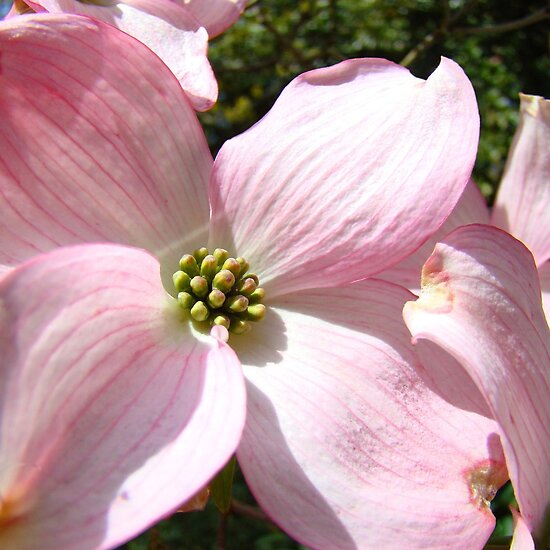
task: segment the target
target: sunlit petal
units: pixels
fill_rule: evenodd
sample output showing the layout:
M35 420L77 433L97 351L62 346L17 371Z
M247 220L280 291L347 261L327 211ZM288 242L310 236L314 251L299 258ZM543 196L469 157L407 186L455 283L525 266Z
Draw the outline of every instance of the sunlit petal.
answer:
M250 130L226 143L216 159L210 188L213 222L213 242L246 257L268 287L271 296L305 288L337 286L375 273L389 267L413 251L438 229L454 207L468 181L476 150L478 135L478 113L472 88L462 69L446 58L427 81L415 78L404 68L384 60L359 58L301 75L286 88L270 112Z
M181 321L159 280L159 263L143 251L110 245L88 245L60 249L25 263L0 281L1 404L0 547L5 550L83 550L113 547L138 533L191 498L228 459L239 441L245 414L245 393L240 364L229 346L213 338L192 336L188 324Z
M493 417L499 425L509 473L522 516L530 531L539 536L550 499L550 400L550 334L541 306L539 279L532 255L521 243L502 231L488 226L469 226L457 230L438 245L423 269L422 292L418 302L409 302L404 309L405 320L415 339L426 338L443 347L463 365L485 398Z
M248 416L237 457L250 487L264 510L294 538L312 548L351 548L368 546L374 548L479 548L488 539L495 522L485 499L490 498L503 479L503 459L494 421L455 408L429 389L420 375L421 369L401 317L402 304L412 296L406 290L382 281L370 280L338 289L307 291L279 298L264 321L252 330L246 341L233 343L248 378Z
M540 97L521 94L520 123L510 150L505 170L493 210L492 223L504 229L523 241L533 254L538 265L550 259L550 101Z
M23 16L0 23L1 72L0 77L0 180L0 264L13 265L37 253L68 244L95 241L111 241L143 247L160 255L172 246L181 254L180 240L196 247L204 242L209 214L206 187L212 160L201 128L192 109L184 99L180 86L168 70L148 48L110 26L78 16L41 14Z

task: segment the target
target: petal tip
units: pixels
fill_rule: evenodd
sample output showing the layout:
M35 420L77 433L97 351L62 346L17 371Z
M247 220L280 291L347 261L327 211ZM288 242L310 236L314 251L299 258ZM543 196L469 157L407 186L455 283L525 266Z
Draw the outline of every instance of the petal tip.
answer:
M221 325L215 325L211 330L210 335L219 342L224 343L224 344L228 342L229 336L228 330L223 326Z

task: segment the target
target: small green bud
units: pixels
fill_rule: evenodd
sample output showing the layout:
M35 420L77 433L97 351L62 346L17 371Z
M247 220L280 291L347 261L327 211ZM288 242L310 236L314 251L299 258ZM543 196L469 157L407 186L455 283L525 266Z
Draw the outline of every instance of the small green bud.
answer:
M238 257L237 256L236 261L240 264L241 268L239 275L240 276L247 272L250 266L248 262L242 257Z
M210 326L223 326L235 334L243 334L251 330L251 323L262 320L266 313L266 306L260 303L265 297L265 290L259 287L259 278L253 273L249 273L249 263L242 257L230 257L228 250L216 248L211 255L206 247L202 247L189 254L182 256L179 263L180 269L173 274L173 283L176 290L178 305L189 312L192 320L201 323L207 321ZM198 330L207 330L205 323L201 328L196 324Z
M197 321L201 322L207 320L209 315L209 311L206 305L201 301L197 301L193 306L190 311L192 317Z
M186 292L179 292L178 295L178 302L181 307L185 309L189 309L195 304L196 300L190 293Z
M257 286L256 282L251 278L246 278L248 279L241 280L238 285L237 288L238 292L239 292L247 296L251 295L255 290L256 290Z
M206 255L202 261L200 269L201 276L202 276L209 281L212 281L217 271L218 263L216 259L213 255Z
M202 247L198 249L197 249L193 252L193 256L195 259L198 265L200 266L202 262L207 255L209 255L209 252L207 248L203 247Z
M247 308L249 304L248 299L244 296L240 295L236 295L230 297L226 300L225 305L227 309L234 313L239 313L244 312Z
M235 283L235 278L232 272L227 270L222 270L217 273L212 282L212 286L220 290L225 293L229 292Z
M250 331L251 327L250 323L241 319L232 319L229 329L231 333L238 334L243 334Z
M212 308L216 309L222 306L227 296L220 290L215 288L208 294L208 303Z
M199 269L196 261L194 257L190 254L186 254L179 260L180 269L186 273L191 277L193 277L199 274Z
M218 248L214 250L213 254L217 260L219 266L222 266L225 261L229 256L229 252L224 249Z
M248 307L247 310L247 318L252 321L256 322L261 320L265 317L266 307L264 304L256 304Z
M209 288L208 281L203 277L199 276L195 276L190 282L191 289L193 290L194 294L200 297L204 297L208 294Z
M223 326L227 329L229 329L231 322L228 316L226 315L218 315L213 319L212 323L215 325L219 325Z
M265 297L265 291L262 287L258 287L249 297L250 304L251 303L258 303L262 301Z
M190 278L188 274L183 271L179 270L173 274L173 280L174 286L177 292L188 291L190 288Z
M232 258L228 258L223 264L222 269L232 272L236 279L240 276L241 266L236 259Z
M241 278L245 279L250 278L254 280L256 283L256 285L259 285L259 280L258 276L253 273L248 273Z

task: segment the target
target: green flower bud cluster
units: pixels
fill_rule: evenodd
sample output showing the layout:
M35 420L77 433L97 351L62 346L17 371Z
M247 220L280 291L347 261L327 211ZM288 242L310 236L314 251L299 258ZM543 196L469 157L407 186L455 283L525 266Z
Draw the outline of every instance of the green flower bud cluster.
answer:
M211 255L207 248L200 248L189 254L184 255L179 262L180 269L173 274L173 281L180 306L189 311L192 319L197 322L224 326L234 334L242 334L250 330L252 322L260 321L265 315L265 305L261 303L265 296L265 290L259 286L258 276L248 272L250 264L242 257L232 258L225 249L215 249Z

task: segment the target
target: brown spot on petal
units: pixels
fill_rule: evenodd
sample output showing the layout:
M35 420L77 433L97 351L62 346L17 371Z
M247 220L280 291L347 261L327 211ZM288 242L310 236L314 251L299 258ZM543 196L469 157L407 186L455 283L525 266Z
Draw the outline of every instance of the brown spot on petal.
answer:
M508 474L505 464L501 462L492 460L484 460L466 473L466 479L469 489L471 502L480 510L490 510L490 503L500 488L508 479Z

